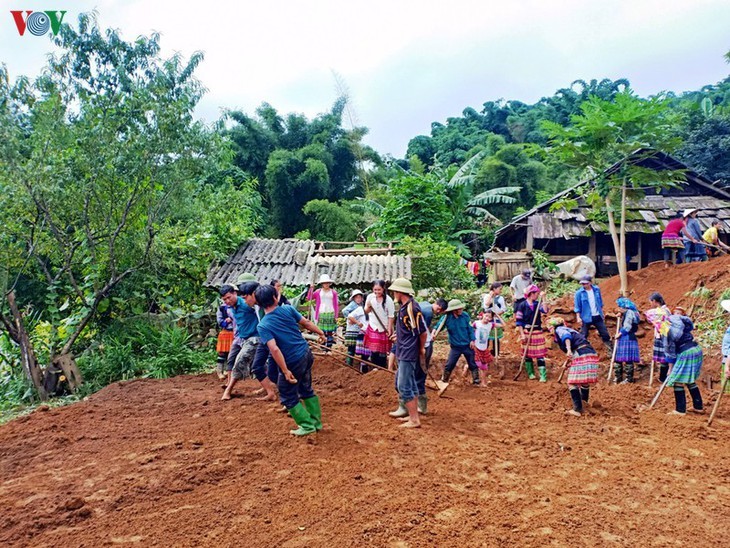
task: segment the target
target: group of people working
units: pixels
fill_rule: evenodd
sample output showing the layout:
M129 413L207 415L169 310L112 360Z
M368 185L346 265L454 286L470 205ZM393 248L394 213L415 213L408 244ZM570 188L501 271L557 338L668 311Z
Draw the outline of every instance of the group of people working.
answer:
M689 208L682 212L678 212L675 218L668 222L662 234L661 242L665 261L669 264L676 263L705 261L722 253L730 252L730 246L726 245L719 237L719 232L723 227L724 223L717 219L711 219L709 228L703 232L697 216L699 209Z
M411 281L402 278L394 280L388 288L383 280L375 281L369 296L356 289L350 294L348 304L340 310L333 279L324 274L306 295L313 304L313 322L305 318L285 302L275 279L264 287L245 274L238 288L223 286L220 291L224 304L218 311L218 324L223 328L219 338L219 366L226 369L228 377L223 399L229 399L235 382L250 375L260 382L261 400L275 400L277 389L281 403L297 423L294 435L307 435L321 429L321 409L311 381L312 352L299 327L316 334L325 352L337 341L337 318L341 315L346 323L343 342L349 353L348 364L366 374L373 367L388 367L389 355L397 364L396 387L399 397L398 408L388 414L403 421L403 428L419 428L421 414L427 413L426 383L435 339L443 329L447 330L450 349L440 382L448 382L462 355L475 385L487 385L489 368L500 352L500 341L504 337L506 304L501 283L493 283L483 298L477 318L474 322L459 299L417 302ZM615 337L611 337L606 326L602 294L589 275L584 277L574 297L574 310L579 330L569 327L561 316L550 317L544 294L532 280L531 270L526 270L512 280L513 311L528 378L547 382L548 339L566 354L567 382L572 403L571 415L580 416L589 400L590 386L598 381L599 355L587 338L591 326L596 329L615 365L615 383L633 383L635 366L642 364L636 334L642 316L634 303L623 296L616 303L621 313ZM660 293L653 293L644 315L653 327L655 340L652 359L659 367L659 380L674 388L675 414L684 415L687 410L685 387L692 398L692 411L703 412L703 402L697 382L704 356L692 333L694 325L680 306L670 311ZM730 327L723 341L723 379L730 375ZM722 301L721 306L730 313L730 301ZM432 329L434 316L441 317Z

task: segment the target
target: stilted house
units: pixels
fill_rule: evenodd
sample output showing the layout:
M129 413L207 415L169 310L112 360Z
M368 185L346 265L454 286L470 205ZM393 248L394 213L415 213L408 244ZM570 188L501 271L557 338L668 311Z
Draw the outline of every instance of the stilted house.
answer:
M617 270L615 253L607 222L598 219L585 197L592 188L594 181L588 180L575 185L527 212L514 218L497 231L493 251L515 251L530 252L536 249L547 252L555 262L562 262L578 255L588 255L596 264L599 275L613 275ZM629 201L626 213L626 231L627 259L631 269L641 268L652 262L662 260L661 235L666 225L677 213L689 208L699 208L698 220L705 231L713 218L722 221L725 234L720 236L725 242L730 231L730 191L694 172L685 165L664 153L639 150L622 162L631 161L640 166L658 171L671 170L684 172L684 181L675 186L661 190L658 194L648 194L641 200ZM622 161L607 169L608 173L620 168ZM570 209L555 206L567 203L571 205Z
M302 286L314 283L321 274L327 273L339 287L369 286L374 280L381 279L389 281L399 277L411 278L411 258L396 251L395 242L316 242L312 240L282 239L251 239L240 246L238 250L222 264L212 266L209 271L206 286L219 287L225 284L235 284L239 276L245 272L252 273L262 284L276 278L285 286Z

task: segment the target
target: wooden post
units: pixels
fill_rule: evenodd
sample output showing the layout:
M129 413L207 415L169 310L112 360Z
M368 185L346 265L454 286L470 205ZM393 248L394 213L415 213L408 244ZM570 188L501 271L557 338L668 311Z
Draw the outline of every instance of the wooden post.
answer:
M637 257L638 269L644 268L643 267L643 259L642 255L643 251L643 233L639 233L638 238L638 248Z
M12 316L15 329L19 339L16 341L20 348L22 366L27 376L35 387L41 400L46 402L48 395L43 385L43 376L27 332L25 328L22 316L16 303L14 291L10 291L7 295L7 299Z
M597 262L597 256L596 252L597 244L597 238L595 232L593 232L589 240L588 249L588 257L592 259L594 263Z
M533 250L534 243L533 230L532 224L528 224L526 231L526 250L529 252Z

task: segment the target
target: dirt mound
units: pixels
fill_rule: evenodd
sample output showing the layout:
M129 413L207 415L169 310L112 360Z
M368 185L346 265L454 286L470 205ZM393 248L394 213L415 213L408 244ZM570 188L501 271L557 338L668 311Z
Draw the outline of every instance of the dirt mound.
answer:
M248 395L255 385L247 380L231 402L220 402L219 382L209 375L113 384L84 402L64 408L41 410L0 427L0 543L4 546L100 546L118 544L149 546L233 546L245 539L254 546L324 546L328 545L407 546L679 545L720 546L720 532L730 527L727 461L730 457L730 407L722 409L712 429L705 428L706 416L667 417L672 396L664 397L656 411L638 414L635 408L653 395L644 382L631 386L599 386L592 391L590 412L578 419L563 414L570 402L564 385L558 385L554 359L550 383L497 381L480 390L457 377L441 400L432 396L421 431L404 431L385 413L395 406L392 374L383 371L362 376L331 357L318 357L314 369L315 386L322 399L325 430L307 439L295 439L287 433L293 421L274 404L258 402ZM434 360L441 366L448 346L439 342ZM504 358L512 374L520 358Z

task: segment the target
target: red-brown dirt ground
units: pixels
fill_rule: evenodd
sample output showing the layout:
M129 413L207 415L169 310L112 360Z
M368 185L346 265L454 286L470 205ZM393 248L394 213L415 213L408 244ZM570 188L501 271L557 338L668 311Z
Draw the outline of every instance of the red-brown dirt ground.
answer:
M83 402L58 409L43 409L0 426L0 545L5 546L329 546L726 546L730 518L730 400L725 400L712 427L706 427L707 415L666 416L674 403L670 392L665 394L654 411L638 412L638 406L651 400L646 374L636 385L600 385L592 390L590 410L579 419L563 414L570 402L565 385L556 383L560 355L552 353L550 382L495 380L486 388L474 388L457 379L440 400L430 391L429 411L420 430L403 430L386 413L396 406L392 374L380 371L361 376L331 357L317 357L314 370L315 387L322 399L325 430L301 440L287 434L294 422L273 404L258 402L248 395L255 386L248 380L231 402L220 402L219 382L210 375L184 376L163 380L138 380L111 385ZM447 346L440 341L434 362L442 365ZM708 409L717 397L702 386ZM513 349L507 371L514 371L518 360Z

